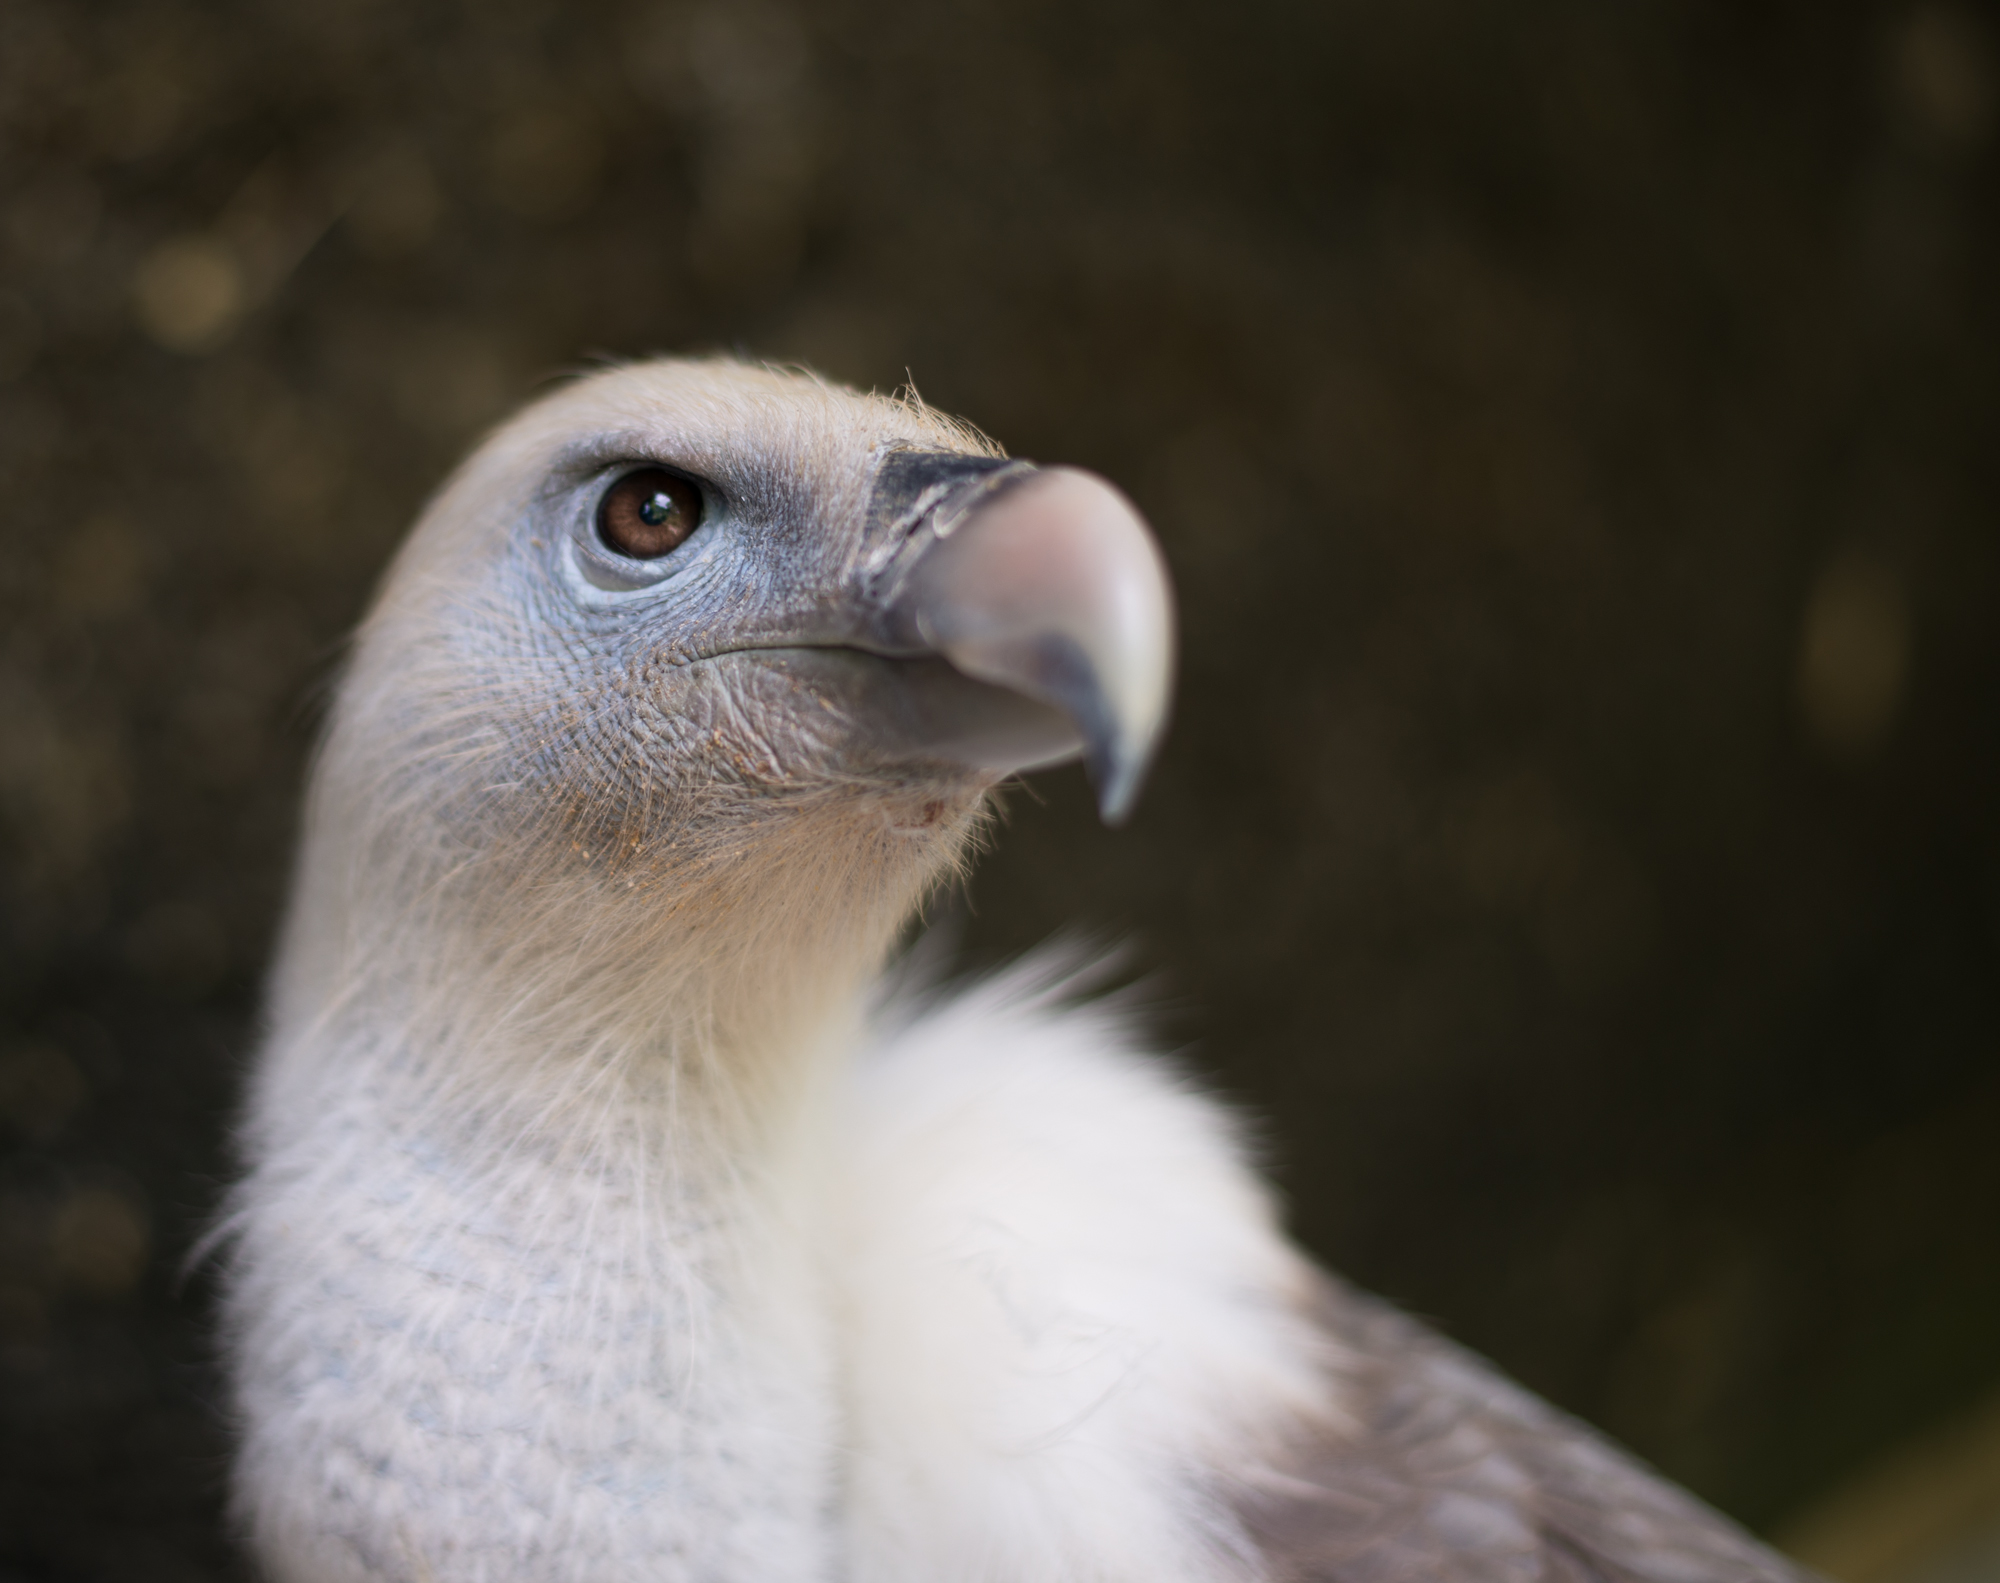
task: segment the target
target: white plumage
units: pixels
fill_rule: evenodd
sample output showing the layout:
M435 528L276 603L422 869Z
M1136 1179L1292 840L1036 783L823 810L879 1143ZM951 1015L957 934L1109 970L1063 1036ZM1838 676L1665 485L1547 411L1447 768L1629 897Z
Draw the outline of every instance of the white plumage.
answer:
M1154 551L1116 496L1095 481L1003 464L977 436L921 407L731 363L660 363L610 371L556 393L502 430L449 482L406 545L358 639L319 764L244 1137L250 1165L234 1218L231 1345L243 1426L237 1504L261 1563L281 1583L735 1580L877 1583L1124 1583L1295 1578L1782 1576L1777 1562L1447 1349L1327 1283L1286 1244L1226 1116L1134 1046L1111 1009L1070 1003L1058 957L940 999L884 993L878 980L901 927L976 836L987 789L1006 771L1085 749L1109 804L1127 800L1162 716L1170 629ZM620 535L634 508L666 538Z

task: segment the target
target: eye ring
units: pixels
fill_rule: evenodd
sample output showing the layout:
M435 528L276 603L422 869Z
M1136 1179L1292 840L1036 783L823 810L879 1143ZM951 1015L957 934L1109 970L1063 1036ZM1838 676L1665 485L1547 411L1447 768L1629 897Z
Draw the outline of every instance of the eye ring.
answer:
M673 552L700 526L704 513L702 490L694 480L661 467L644 467L625 473L604 492L595 511L595 527L598 540L613 553L632 560L655 561Z

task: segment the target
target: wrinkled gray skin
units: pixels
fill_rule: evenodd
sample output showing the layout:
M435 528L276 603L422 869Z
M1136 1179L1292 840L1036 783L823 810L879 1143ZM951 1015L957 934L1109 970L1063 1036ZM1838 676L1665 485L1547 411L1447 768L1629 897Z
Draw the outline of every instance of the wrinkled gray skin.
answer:
M504 687L511 707L487 715L516 734L495 756L529 773L510 793L573 800L580 788L602 789L596 812L630 834L672 826L677 790L702 792L706 816L719 782L765 797L893 777L968 780L985 768L976 749L986 736L1022 738L1027 763L1071 755L1077 740L1060 718L1016 694L967 679L942 658L885 640L875 576L902 545L912 526L874 504L829 500L823 472L762 467L738 472L739 452L685 443L665 459L700 478L706 518L688 542L656 563L632 563L604 552L591 525L599 498L622 473L661 450L647 435L608 433L557 457L520 529L485 542L501 561L480 580L462 565L444 597L487 584L522 613L503 622L439 619L436 636L462 651L435 657ZM486 653L464 652L465 643L498 633L511 647ZM463 747L451 734L463 717L445 713L436 746Z

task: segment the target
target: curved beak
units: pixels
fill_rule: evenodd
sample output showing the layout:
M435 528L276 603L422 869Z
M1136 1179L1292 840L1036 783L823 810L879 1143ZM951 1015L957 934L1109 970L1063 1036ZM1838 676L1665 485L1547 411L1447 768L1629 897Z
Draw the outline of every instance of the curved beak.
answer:
M1073 735L1066 745L1045 740L1035 758L1006 768L1061 761L1081 751L1096 790L1101 816L1113 825L1127 817L1166 725L1174 665L1174 609L1167 569L1154 538L1130 501L1103 479L1078 469L988 465L937 499L895 556L879 614L889 640L940 656L962 674L1057 710Z

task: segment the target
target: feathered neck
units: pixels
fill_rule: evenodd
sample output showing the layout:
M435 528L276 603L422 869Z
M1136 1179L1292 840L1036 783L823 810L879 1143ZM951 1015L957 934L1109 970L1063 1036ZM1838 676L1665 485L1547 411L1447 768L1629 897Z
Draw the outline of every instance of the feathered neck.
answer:
M556 1135L639 1102L670 1107L670 1124L738 1151L793 1113L819 1085L812 1075L852 1047L871 985L913 909L966 850L980 817L976 800L942 814L934 797L907 811L876 789L846 788L739 809L721 831L694 825L594 851L550 828L490 829L483 845L439 824L426 810L372 803L332 759L320 766L273 990L273 1022L276 1082L330 1077L357 1047L386 1052L414 1110L481 1116L506 1135Z

